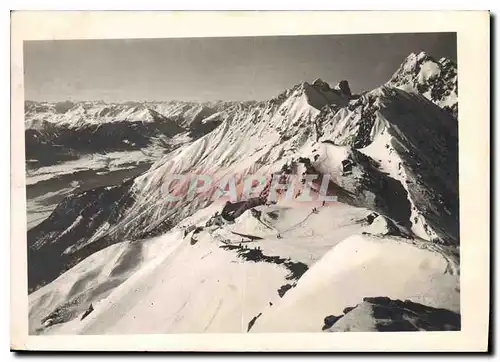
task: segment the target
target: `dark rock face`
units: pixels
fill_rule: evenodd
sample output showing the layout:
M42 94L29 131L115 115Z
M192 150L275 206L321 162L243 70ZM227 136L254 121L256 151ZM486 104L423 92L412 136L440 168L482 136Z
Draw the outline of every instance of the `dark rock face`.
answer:
M280 297L281 298L285 295L287 291L294 287L294 285L288 284L289 283L282 285L278 290L278 294Z
M235 251L240 258L247 261L272 263L279 265L283 265L287 270L288 268L289 273L286 277L287 280L298 280L308 269L307 265L299 261L293 261L289 259L282 258L278 256L270 256L263 254L261 250L256 248L251 249L240 245L227 244L219 247L222 249Z
M94 309L92 304L90 304L89 308L85 311L80 320L82 320L86 318Z
M343 315L338 316L332 315L330 315L324 318L324 325L322 328L323 331L328 329L332 327Z
M458 331L461 327L461 315L446 309L436 308L409 301L393 300L387 297L365 297L363 302L355 306L344 309L344 315L338 316L326 316L324 325L322 329L331 332L340 332L355 331L359 332L376 331Z
M252 319L248 324L247 331L248 332L249 332L255 323L258 318L263 314L261 313L258 314L258 315L253 318Z
M319 79L314 80L312 84L313 86L318 88L320 90L324 92L330 91L331 89L328 83L318 78Z
M430 226L445 243L458 244L459 240L459 201L458 192L459 188L458 171L458 124L455 119L446 112L440 109L423 97L412 95L393 88L392 92L401 98L405 97L408 102L401 102L397 104L389 104L383 111L384 116L389 119L398 119L398 132L393 128L389 133L395 137L390 146L400 154L407 177L412 180L407 186L416 207L422 212ZM421 115L427 114L424 124L421 116L413 112L417 106ZM431 208L425 205L431 201ZM406 116L397 118L401 113Z
M352 95L349 85L349 84L347 80L343 80L339 82L338 87L341 92L349 97L353 96Z
M240 216L247 210L260 205L264 205L266 201L263 197L256 197L254 198L250 198L249 200L232 203L228 201L221 212L223 218L228 221L233 221Z
M222 122L222 120L212 120L214 121L204 123L200 121L200 122L193 124L191 124L189 132L189 135L193 138L198 138L203 136L204 135L209 133L218 127Z
M100 187L67 197L61 201L49 217L41 223L28 231L27 235L28 243L28 287L31 292L50 282L83 259L92 254L120 240L106 236L96 237L94 241L88 243L89 239L102 227L107 223L110 227L118 222L127 209L133 203L134 198L130 190L133 183L132 179L117 186Z

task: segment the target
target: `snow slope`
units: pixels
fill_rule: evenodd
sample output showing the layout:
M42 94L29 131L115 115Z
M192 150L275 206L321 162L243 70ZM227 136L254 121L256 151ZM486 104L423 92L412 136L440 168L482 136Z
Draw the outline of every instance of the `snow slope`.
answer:
M425 243L413 245L407 241L396 238L381 238L365 235L357 235L346 239L331 250L301 277L296 287L290 290L279 303L269 308L257 321L252 332L314 332L319 330L324 318L329 315L341 315L344 308L359 303L365 296L385 296L398 299L405 299L439 308L443 308L459 312L459 293L455 289L458 284L458 276L448 272L450 260L434 251L425 250Z
M285 207L271 229L264 227L248 213L234 224L214 229L208 228L198 234L195 244L192 238L182 236L181 227L193 223L201 226L218 207L202 210L165 235L141 242L122 242L95 253L48 285L30 294L30 330L37 333L104 334L129 333L233 332L260 331L320 331L324 317L357 302L364 296L387 295L454 310L458 308L456 261L442 250L434 251L428 243L384 236L358 236L370 227L366 217L369 211L338 203L320 208L320 212L307 219L304 209ZM82 322L81 317L90 304L94 310ZM263 239L249 241L238 234L258 236ZM261 207L263 214L276 209ZM305 220L305 224L296 228L297 220ZM275 230L280 230L283 238L277 239ZM257 316L255 324L250 328L250 322ZM392 276L397 269L398 278ZM278 255L281 260L271 260Z

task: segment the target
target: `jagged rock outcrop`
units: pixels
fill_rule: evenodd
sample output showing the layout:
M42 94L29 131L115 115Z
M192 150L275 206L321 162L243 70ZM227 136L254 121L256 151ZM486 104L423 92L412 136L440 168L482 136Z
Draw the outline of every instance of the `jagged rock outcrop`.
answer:
M351 97L352 95L349 85L348 81L346 80L342 80L336 85L335 89L337 89L341 91L342 93L348 97Z
M317 88L323 92L327 92L331 90L331 89L328 83L319 78L317 78L317 79L313 81L312 85Z
M363 302L355 306L344 309L344 315L340 316L326 316L322 330L330 332L346 332L405 331L456 331L460 330L461 322L460 314L441 308L435 308L409 301L393 300L386 297L365 297Z

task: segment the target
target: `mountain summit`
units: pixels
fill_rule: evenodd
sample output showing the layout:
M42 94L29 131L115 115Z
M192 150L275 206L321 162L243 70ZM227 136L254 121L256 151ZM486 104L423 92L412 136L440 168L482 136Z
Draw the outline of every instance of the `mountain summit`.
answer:
M454 62L444 57L437 61L425 52L420 52L419 54L411 53L405 60L387 83L390 86L399 88L407 91L421 94L440 107L450 112L456 117L458 116L458 106L457 67Z

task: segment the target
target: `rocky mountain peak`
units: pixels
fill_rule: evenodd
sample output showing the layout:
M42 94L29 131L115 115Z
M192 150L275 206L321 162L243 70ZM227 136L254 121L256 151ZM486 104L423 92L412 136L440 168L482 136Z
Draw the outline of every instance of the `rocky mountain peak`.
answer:
M349 97L353 96L352 95L349 85L348 81L346 80L342 80L333 88L339 90L343 94Z
M431 56L424 52L417 53L419 54L412 53L408 56L386 84L389 86L399 88L409 92L422 94L425 97L440 107L448 111L457 118L458 110L457 65L451 60L442 56L438 62Z

